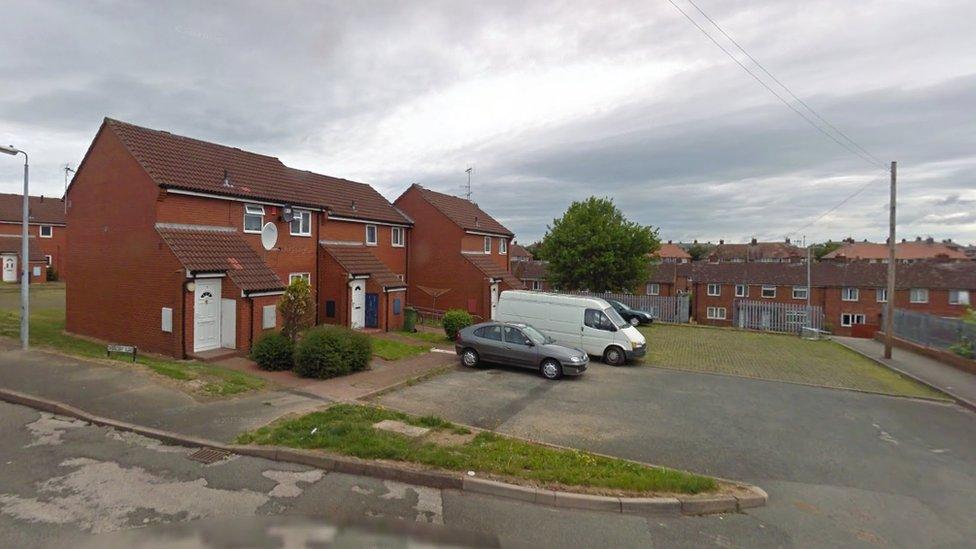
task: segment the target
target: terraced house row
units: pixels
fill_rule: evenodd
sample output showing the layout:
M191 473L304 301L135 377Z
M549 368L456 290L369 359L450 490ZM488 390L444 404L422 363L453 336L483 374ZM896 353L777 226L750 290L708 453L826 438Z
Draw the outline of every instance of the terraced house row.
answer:
M501 290L522 285L508 273L507 249L512 233L472 203L413 185L393 205L370 185L287 167L277 158L105 118L67 190L66 329L70 332L179 357L205 357L247 351L260 333L281 328L276 305L287 284L298 277L309 281L316 302L315 323L342 324L357 329L393 330L402 327L405 307L410 300L424 301L432 288L443 296L437 306L461 306L487 318Z

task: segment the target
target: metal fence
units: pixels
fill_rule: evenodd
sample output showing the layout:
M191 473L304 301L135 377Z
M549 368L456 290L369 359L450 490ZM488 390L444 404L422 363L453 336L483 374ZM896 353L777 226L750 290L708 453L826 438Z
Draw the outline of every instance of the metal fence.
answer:
M896 309L894 319L894 335L899 338L930 347L946 349L966 338L970 341L976 341L976 326L960 319L946 318L918 312Z
M766 302L743 299L736 299L733 303L733 326L744 329L774 332L800 334L807 327L818 331L822 330L823 320L823 315L821 307L796 304Z
M621 302L634 309L648 312L655 317L655 321L670 323L689 323L690 307L689 296L659 296L617 293L605 293L575 292L575 294L604 299L613 299Z

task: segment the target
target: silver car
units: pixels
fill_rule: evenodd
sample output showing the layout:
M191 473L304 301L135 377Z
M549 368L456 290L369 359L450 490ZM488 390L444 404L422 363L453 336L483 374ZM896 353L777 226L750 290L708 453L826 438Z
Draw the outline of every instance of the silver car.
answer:
M529 325L518 323L494 322L487 322L467 327L459 331L454 347L464 366L476 367L485 362L519 366L539 370L542 375L548 379L558 379L564 375L581 375L586 369L590 357L582 350L558 345L550 338Z

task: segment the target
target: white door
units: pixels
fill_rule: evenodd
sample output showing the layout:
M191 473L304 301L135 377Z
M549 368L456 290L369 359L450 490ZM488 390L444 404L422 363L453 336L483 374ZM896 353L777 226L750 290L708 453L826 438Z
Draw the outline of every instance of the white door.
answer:
M350 319L351 328L356 329L364 328L365 322L365 280L361 279L356 279L349 282L351 297L351 321Z
M221 347L228 349L236 349L236 299L221 299Z
M491 283L490 290L490 317L493 321L496 317L496 313L498 304L499 296L499 284L495 282Z
M195 284L194 320L194 352L200 352L220 348L221 279L196 279Z
M0 260L2 260L3 268L3 274L2 278L3 282L17 282L17 255L5 254L0 256Z

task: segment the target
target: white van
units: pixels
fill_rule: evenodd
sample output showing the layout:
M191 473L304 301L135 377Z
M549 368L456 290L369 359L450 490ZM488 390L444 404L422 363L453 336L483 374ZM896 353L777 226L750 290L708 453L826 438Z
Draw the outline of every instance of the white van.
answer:
M581 349L590 355L602 357L607 364L622 365L629 359L645 356L647 350L646 341L642 334L627 322L604 300L597 298L563 294L511 290L502 293L497 307L496 320L529 324L555 340L558 344Z

